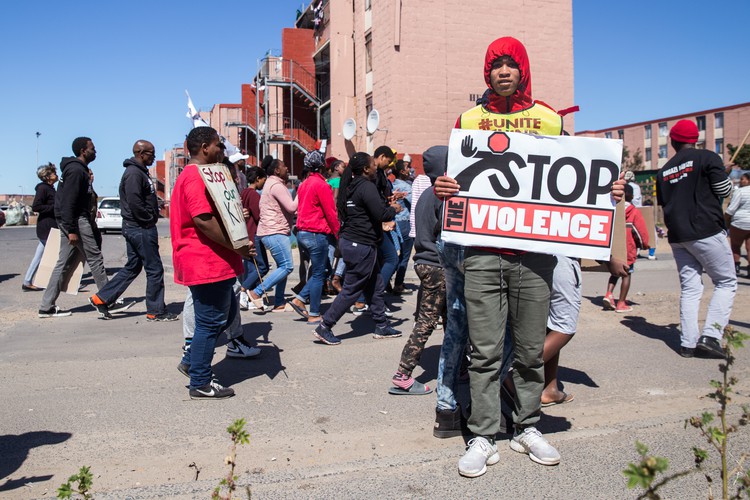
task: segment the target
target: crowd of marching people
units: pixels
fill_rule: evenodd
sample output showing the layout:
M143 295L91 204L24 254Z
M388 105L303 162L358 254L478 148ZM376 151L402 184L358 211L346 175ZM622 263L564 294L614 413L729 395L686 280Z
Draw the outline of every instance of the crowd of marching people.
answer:
M182 314L184 344L178 371L190 379L189 394L192 399L220 399L234 396L234 390L221 385L210 368L219 335L227 333L227 357L252 358L261 352L242 338L241 309L261 314L290 313L303 317L319 344L340 345L337 325L346 313L372 315L374 339L393 339L403 334L392 325L388 296L412 293L404 279L412 265L419 280L414 325L394 366L389 393L396 395L424 395L437 391L434 436L441 438L463 435L472 437L458 467L461 476L476 477L499 460L496 435L511 433L510 448L543 465L556 465L562 457L536 427L543 407L571 402L574 396L561 391L556 377L560 351L574 337L581 303L581 268L579 259L534 252L458 245L441 239L441 216L445 200L460 192L458 181L447 176L448 146L436 145L423 152L423 173L415 177L408 155L401 157L387 144L342 160L315 149L306 154L298 185L290 189L289 167L280 159L267 155L259 165L246 165L247 156L239 153L226 157L221 137L210 127L195 127L186 138L190 161L176 180L171 199L170 228L175 282L189 288ZM740 260L740 245L750 243L750 178L746 173L726 212L731 218L731 248L719 199L730 195L731 187L718 155L693 148L699 134L694 123L681 120L669 132L676 155L658 175L656 188L681 280L681 356L722 356L721 329L729 320ZM88 166L97 156L92 140L83 136L73 141L74 156L61 161L62 178L55 194L56 170L53 165L41 166L34 208L40 215L37 231L40 243L23 284L24 291L38 290L31 282L52 226L61 229L61 251L39 307L40 318L71 315L54 304L66 277L81 258L87 260L99 291L88 299L103 320L133 305L119 299L143 268L147 277L146 301L148 321L173 321L179 319L164 303L164 273L158 250L158 204L147 169L154 161L154 144L141 140L133 145L133 157L125 161L120 193L128 262L113 278L107 278L92 212L92 174ZM521 111L533 118L514 132L563 135L563 116L532 97L530 64L523 44L506 36L489 45L483 73L488 88L480 102L457 118L456 129L476 130L486 115L504 116ZM627 259L603 262L611 274L604 305L622 314L633 310L626 300L638 249L650 249L648 230L636 208L641 194L621 178L610 185L613 200L625 200L628 229ZM201 165L225 163L240 195L249 243L235 249L198 169ZM444 327L435 389L411 377L432 333ZM698 331L697 314L702 288L699 277L704 269L716 286L703 330ZM468 378L471 406L462 409L455 396L457 383ZM299 253L299 284L287 293L287 278L295 271L293 241ZM670 167L685 173L682 177L669 176ZM328 307L321 307L325 296L334 297ZM618 301L613 291L622 278Z

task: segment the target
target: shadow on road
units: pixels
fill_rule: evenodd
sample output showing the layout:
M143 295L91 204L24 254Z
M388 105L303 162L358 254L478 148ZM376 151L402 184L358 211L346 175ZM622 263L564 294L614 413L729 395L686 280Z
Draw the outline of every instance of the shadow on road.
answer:
M69 432L33 431L18 435L0 435L0 454L3 458L0 462L0 479L7 477L19 469L28 456L31 449L42 446L62 443L73 436ZM21 487L28 483L48 481L53 475L43 476L23 477L6 481L0 485L0 491L7 491Z
M287 368L282 364L280 355L284 351L268 339L271 328L271 322L265 322L255 322L243 325L243 338L252 345L256 344L262 351L258 357L247 359L226 357L214 365L213 369L224 385L230 386L255 377L265 375L272 379ZM217 349L228 342L225 335L221 335L217 344Z
M0 283L12 279L17 276L20 276L20 274L16 273L14 274L0 274Z
M748 322L744 322L733 320L729 320L729 324L735 327L742 328L746 329L746 330L750 331L750 323Z
M566 382L583 385L588 387L599 388L598 384L585 372L572 368L562 366L558 366L558 380L562 382Z
M673 323L668 325L659 325L648 322L645 318L638 316L626 316L620 323L629 328L634 332L647 338L664 342L667 346L675 352L679 354L680 344L680 333L678 329L678 325Z

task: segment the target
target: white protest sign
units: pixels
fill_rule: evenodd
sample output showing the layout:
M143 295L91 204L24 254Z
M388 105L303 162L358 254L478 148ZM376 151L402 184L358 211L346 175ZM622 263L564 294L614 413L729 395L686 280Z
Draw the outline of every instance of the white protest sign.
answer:
M247 245L249 240L240 197L236 186L225 164L218 163L197 166L206 187L219 213L220 218L235 249Z
M612 243L615 206L610 196L610 186L619 176L623 141L615 140L561 136L540 136L507 132L454 129L450 138L447 175L457 180L462 191L445 202L441 236L445 241L462 245L512 249L602 260L608 260Z

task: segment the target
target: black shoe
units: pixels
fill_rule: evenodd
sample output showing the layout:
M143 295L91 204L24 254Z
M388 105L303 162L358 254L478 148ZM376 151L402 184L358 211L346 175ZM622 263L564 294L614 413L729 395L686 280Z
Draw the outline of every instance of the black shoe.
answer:
M376 327L373 337L376 339L380 339L395 338L401 337L402 333L388 325L384 326L380 326Z
M131 301L126 302L122 300L119 300L111 304L107 308L108 312L113 313L124 311L132 307L137 302Z
M695 352L695 348L692 348L681 346L679 354L683 357L686 358L690 358L694 357Z
M440 439L461 436L470 434L466 425L466 420L462 413L460 405L457 404L456 409L452 410L448 409L436 409L436 417L433 430L433 436Z
M145 319L149 322L167 322L176 321L179 319L177 315L168 312L157 315L155 314L147 314Z
M55 305L53 305L50 309L46 310L39 309L38 314L39 318L43 318L62 317L71 316L72 312L64 310Z
M191 399L225 399L235 395L235 391L230 388L225 388L215 381L210 381L212 382L188 391Z
M321 323L316 328L313 332L313 335L319 340L324 343L328 345L337 345L341 343L340 339L336 337L330 329Z
M96 304L92 296L88 299L90 304L90 305L96 309L99 314L100 319L107 320L113 319L113 317L110 313L106 304Z
M190 378L189 371L190 365L184 363L180 363L177 367L178 371L182 374L188 378Z
M696 353L709 358L721 359L727 357L724 349L721 345L720 341L714 338L703 335L698 340L696 347Z

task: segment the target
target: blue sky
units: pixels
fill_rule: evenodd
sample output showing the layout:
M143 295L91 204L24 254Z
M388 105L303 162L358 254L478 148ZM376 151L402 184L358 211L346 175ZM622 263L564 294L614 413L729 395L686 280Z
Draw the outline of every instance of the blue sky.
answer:
M218 102L240 102L240 84L249 82L256 71L256 61L269 49L280 49L280 28L292 26L302 0L198 2L194 0L145 2L59 1L46 0L34 2L13 2L5 6L0 21L0 99L2 115L0 129L7 149L0 163L0 192L34 192L37 142L35 132L39 131L39 162L58 162L62 156L69 156L72 139L81 134L93 137L99 155L92 165L96 175L95 187L100 195L116 194L123 159L130 157L133 141L143 137L155 143L158 158L189 131L184 90L188 88L198 109L206 110ZM750 2L743 0L708 3L695 1L634 1L622 2L574 0L575 101L583 110L576 115L576 130L603 128L626 123L749 101L750 68L743 59L750 44L744 38L750 16Z

